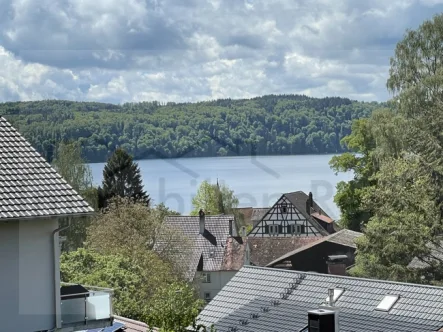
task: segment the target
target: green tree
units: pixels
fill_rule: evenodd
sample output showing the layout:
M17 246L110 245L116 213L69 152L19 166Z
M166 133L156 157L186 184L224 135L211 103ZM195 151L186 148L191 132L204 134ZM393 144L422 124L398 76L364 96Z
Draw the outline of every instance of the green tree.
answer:
M105 200L115 196L131 198L134 202L142 202L146 205L149 206L150 199L143 187L141 173L138 164L134 162L132 157L126 151L119 147L111 156L108 160L103 172L103 192Z
M133 263L131 259L121 255L102 255L90 250L81 248L76 251L62 254L60 260L61 282L76 283L114 289L114 298L113 305L115 314L138 320L146 321L146 317L143 311L149 309L148 294L152 293L152 289L148 289L154 285L145 280L146 273L141 267Z
M165 287L160 288L151 300L151 305L147 314L148 318L148 325L151 326L161 327L165 331L184 332L188 331L187 327L191 326L203 305L203 301L197 298L196 290L188 284L182 282L180 283L174 283Z
M205 179L200 185L195 196L192 199L192 203L193 209L190 215L198 215L198 210L203 209L207 213L215 215L216 214L233 214L235 210L238 206L239 202L233 191L227 185L223 183L220 185L217 180L217 184L211 184Z
M162 270L156 270L155 277L160 278L168 274L168 269L173 270L178 277L182 276L187 272L186 259L190 254L185 248L192 248L186 244L188 240L180 230L171 228L163 222L165 212L162 206L152 209L147 209L142 203L135 203L128 199L116 197L109 201L108 209L97 217L87 230L87 236L86 247L106 255L120 254L133 259L136 264L144 267L147 271L151 270L151 266L157 265L157 269L162 266ZM157 264L160 259L163 264Z
M71 143L61 142L55 152L55 157L52 164L59 174L70 184L72 188L82 196L93 208L97 208L97 197L96 190L93 186L93 182L91 170L82 156L82 150L80 144L76 142L69 142ZM62 251L74 250L82 246L86 238L86 230L91 221L91 217L76 218L76 222L71 222L70 217L60 219L60 226L63 227L70 224L69 228L61 232L61 236L65 236L66 240L62 246Z
M364 236L359 241L357 263L353 274L398 280L428 281L423 271L411 270L408 266L413 257L424 260L431 254L429 247L441 245L443 204L443 135L443 110L440 96L443 83L443 55L441 51L443 36L443 15L437 15L432 20L426 21L415 31L408 31L402 41L397 45L394 57L391 60L390 76L387 85L390 91L394 93L396 118L401 119L400 145L401 153L395 153L399 149L388 150L386 145L383 150L384 158L380 158L379 169L374 178L378 184L365 194L366 205L371 207L374 213L367 225ZM441 271L441 263L434 266ZM441 278L441 273L430 274Z

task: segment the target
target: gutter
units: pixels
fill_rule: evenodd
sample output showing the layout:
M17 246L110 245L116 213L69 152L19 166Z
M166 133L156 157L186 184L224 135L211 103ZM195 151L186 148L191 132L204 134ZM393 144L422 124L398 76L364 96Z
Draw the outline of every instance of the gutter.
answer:
M68 229L71 225L71 221L69 217L67 226L55 229L52 233L53 239L53 246L54 264L55 298L55 307L56 325L56 329L60 329L62 327L61 316L61 306L60 283L60 279L59 258L60 260L59 253L59 249L57 240L59 232Z

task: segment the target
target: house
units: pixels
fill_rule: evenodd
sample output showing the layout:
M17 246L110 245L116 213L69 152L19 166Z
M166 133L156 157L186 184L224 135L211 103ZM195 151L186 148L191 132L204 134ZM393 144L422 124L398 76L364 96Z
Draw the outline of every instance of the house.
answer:
M112 326L112 289L91 289L78 285L66 285L62 287L60 281L59 254L59 217L69 217L72 223L76 223L76 218L91 214L93 210L72 188L32 147L4 118L0 117L0 262L1 269L0 278L0 297L3 305L0 312L1 330L26 332L45 331L76 331L92 328Z
M312 242L295 250L288 252L277 259L267 264L266 267L284 268L301 271L307 271L323 273L328 273L331 268L336 269L335 274L340 274L345 275L346 268L354 264L355 260L355 255L356 245L355 240L364 234L344 229L328 236ZM329 265L325 264L329 260ZM336 270L340 267L340 271Z
M301 191L284 194L277 200L275 204L264 213L261 219L248 234L248 242L251 256L250 259L251 265L260 266L265 266L282 256L292 251L330 235L339 230L339 228L335 223L319 205L314 201L312 193L308 195Z
M187 240L177 244L184 246L181 251L186 253L181 258L182 262L185 266L187 279L196 283L200 293L200 297L208 302L222 289L242 266L245 262L247 244L242 237L236 236L234 220L234 216L230 215L222 215L206 216L204 212L200 211L200 216L169 216L165 218L165 223L172 228L181 231Z
M362 331L371 332L442 331L443 323L443 288L439 287L323 274L248 266L244 266L203 310L198 317L198 322L208 327L214 325L217 331L244 331L265 332L274 331L283 332L288 331L349 332Z
M337 231L338 227L333 220L320 207L314 200L311 192L307 195L301 191L283 194L271 208L266 213L248 235L258 237L288 237L299 236L303 237L310 236L326 236Z
M242 208L237 208L233 210L238 214L240 221L239 219L240 224L247 226L255 227L258 223L268 211L270 207L266 208L261 208L246 207Z

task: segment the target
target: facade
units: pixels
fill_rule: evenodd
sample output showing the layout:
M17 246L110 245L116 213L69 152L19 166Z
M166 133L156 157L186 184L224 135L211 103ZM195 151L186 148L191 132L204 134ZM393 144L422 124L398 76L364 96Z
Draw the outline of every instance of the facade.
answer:
M181 231L187 240L180 243L178 245L184 246L180 251L184 256L180 258L187 272L186 274L188 279L196 283L200 293L200 297L208 302L222 289L242 266L245 262L245 254L247 245L243 238L235 236L235 229L234 216L226 215L207 216L202 212L200 216L169 216L165 219L165 223L174 229Z
M429 286L341 276L248 266L244 266L203 310L198 317L198 321L208 327L214 325L217 331L247 331L262 332L277 331L281 332L290 331L325 331L346 332L365 331L369 332L442 331L443 323L443 287Z
M268 211L249 233L248 236L259 237L311 237L326 236L335 232L339 229L334 222L316 203L313 199L312 192L307 195L301 191L283 194L280 198Z
M363 234L352 230L343 229L331 235L319 239L287 253L266 265L267 267L282 268L300 271L324 273L328 273L331 266L326 264L330 256L342 256L342 269L340 273L344 275L346 268L354 264L356 247L355 240Z
M59 229L58 222L60 217L70 217L73 223L80 216L91 214L93 210L57 173L5 119L0 117L0 253L0 297L2 304L0 314L1 330L26 332L63 330L68 331L76 331L91 327L105 327L112 324L112 314L111 291L103 289L78 296L67 291L63 296L61 292L68 288L61 288L59 265Z

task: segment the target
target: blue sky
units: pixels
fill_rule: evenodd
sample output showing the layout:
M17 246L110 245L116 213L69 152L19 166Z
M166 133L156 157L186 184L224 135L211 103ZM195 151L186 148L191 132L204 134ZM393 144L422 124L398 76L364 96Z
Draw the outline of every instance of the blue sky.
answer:
M339 96L368 101L383 101L390 97L385 86L389 68L389 59L396 45L408 28L415 29L426 19L443 12L443 0L374 0L370 1L350 0L89 0L0 0L0 101L58 99L111 102L115 103L157 100L162 101L195 101L222 98L246 98L267 94L299 93L316 97Z

